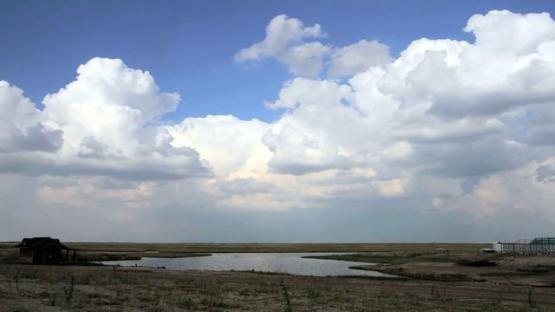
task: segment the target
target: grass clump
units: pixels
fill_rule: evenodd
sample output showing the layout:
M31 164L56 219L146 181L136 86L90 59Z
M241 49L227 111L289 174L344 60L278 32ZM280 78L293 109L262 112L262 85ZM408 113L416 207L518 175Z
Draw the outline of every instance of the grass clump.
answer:
M465 266L480 267L492 267L497 265L497 263L487 258L466 258L468 259L463 259L456 261L457 264Z
M360 253L358 254L348 254L326 255L305 256L302 258L320 259L337 260L357 262L373 263L392 264L402 264L407 263L410 259L394 254L365 254Z

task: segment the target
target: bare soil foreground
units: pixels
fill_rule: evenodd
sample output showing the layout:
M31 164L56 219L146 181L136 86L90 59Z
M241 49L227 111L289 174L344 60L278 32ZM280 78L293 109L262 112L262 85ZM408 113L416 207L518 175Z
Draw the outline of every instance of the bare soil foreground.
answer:
M543 311L555 311L555 293L552 257L478 256L476 246L428 245L399 246L388 244L369 244L363 252L349 257L359 259L363 268L376 269L363 261L382 263L377 269L402 275L407 280L380 280L365 278L314 277L248 272L209 272L175 271L154 269L92 266L41 266L0 263L0 311L292 311ZM0 248L3 259L11 259L14 248ZM208 249L190 250L197 253L214 252ZM118 252L115 248L108 252Z

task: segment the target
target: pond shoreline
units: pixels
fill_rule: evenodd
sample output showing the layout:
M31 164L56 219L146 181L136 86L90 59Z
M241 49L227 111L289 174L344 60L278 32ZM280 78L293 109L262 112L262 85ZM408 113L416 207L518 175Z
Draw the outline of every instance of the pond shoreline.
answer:
M386 273L374 272L370 270L362 271L349 268L357 263L340 260L325 260L310 258L313 256L325 256L327 253L212 253L210 257L159 258L157 257L145 257L141 259L110 261L102 261L101 263L105 265L117 265L125 267L165 268L169 270L200 271L228 271L251 272L261 272L269 274L289 274L303 276L367 276L383 278L396 278L395 276Z

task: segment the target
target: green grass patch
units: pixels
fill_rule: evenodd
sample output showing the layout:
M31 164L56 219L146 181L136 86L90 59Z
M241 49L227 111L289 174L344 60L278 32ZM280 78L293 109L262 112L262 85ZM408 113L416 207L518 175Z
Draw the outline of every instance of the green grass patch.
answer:
M212 254L206 253L185 253L157 252L153 253L133 252L124 253L110 252L77 252L77 260L82 263L87 262L115 261L134 260L139 260L144 257L163 258L179 258L192 257L209 256Z
M385 255L381 254L377 255L373 254L339 254L335 255L326 255L304 256L303 258L319 259L348 261L357 262L371 263L392 264L402 264L408 262L409 260L408 258L395 255Z
M337 260L371 263L398 265L404 264L410 262L456 262L460 260L462 256L462 253L437 253L432 251L422 252L414 252L401 251L397 252L386 252L364 253L347 254L323 255L305 256L305 258Z
M122 243L109 243L107 242L91 243L70 242L66 243L69 247L84 251L146 252L153 251L172 253L229 253L284 252L351 252L355 253L374 252L396 252L425 253L431 250L444 249L454 253L463 252L476 252L481 248L489 246L489 244L471 244L463 243L453 244L431 243L419 243L415 244L407 243L228 243Z

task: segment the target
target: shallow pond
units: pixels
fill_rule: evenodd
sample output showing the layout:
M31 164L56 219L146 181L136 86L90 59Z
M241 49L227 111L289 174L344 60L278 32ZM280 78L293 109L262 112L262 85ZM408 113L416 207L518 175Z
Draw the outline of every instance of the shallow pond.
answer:
M372 271L350 269L349 267L363 264L358 262L305 258L301 258L304 256L313 255L323 255L327 253L216 253L209 256L178 258L162 258L146 257L139 260L109 261L102 262L102 264L128 266L159 267L174 270L194 270L201 271L205 270L216 271L251 271L285 273L299 275L322 276L359 276L390 277L392 276L378 272Z

